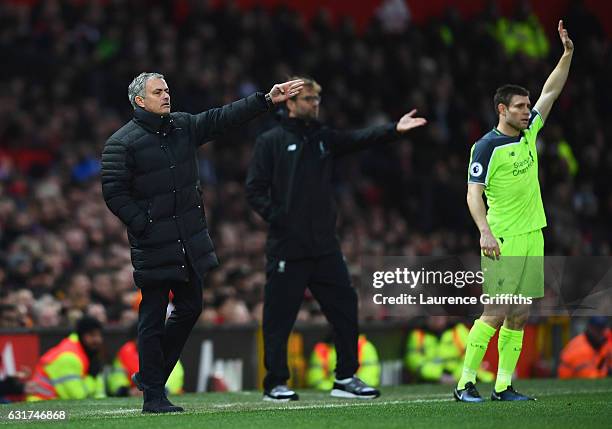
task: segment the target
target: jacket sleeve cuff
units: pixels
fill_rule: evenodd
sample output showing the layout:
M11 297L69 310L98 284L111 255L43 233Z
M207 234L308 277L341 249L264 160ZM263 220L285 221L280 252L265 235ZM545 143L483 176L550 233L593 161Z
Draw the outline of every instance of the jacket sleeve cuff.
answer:
M259 102L268 110L270 110L274 108L274 104L271 99L271 97L269 100L265 93L261 92L256 92L255 95Z

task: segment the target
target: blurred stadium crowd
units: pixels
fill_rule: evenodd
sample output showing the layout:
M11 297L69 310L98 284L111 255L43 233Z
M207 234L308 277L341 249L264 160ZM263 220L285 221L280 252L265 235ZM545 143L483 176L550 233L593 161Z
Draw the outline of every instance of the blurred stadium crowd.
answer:
M0 47L6 60L0 72L0 327L67 325L87 313L109 324L130 324L137 318L138 293L133 285L129 248L124 228L104 205L99 179L99 158L105 139L131 117L126 85L142 70L164 73L173 95L173 110L196 112L235 100L301 72L315 77L323 86L322 117L330 125L341 128L358 127L398 119L399 115L415 106L430 124L404 141L344 159L337 167L337 193L341 216L339 232L350 267L357 276L361 257L368 255L416 255L477 254L478 236L465 204L466 174L470 145L496 123L491 97L498 86L511 81L531 89L533 104L562 47L552 37L540 52L515 52L504 45L497 32L507 23L492 6L479 16L464 21L452 11L419 27L384 12L360 33L348 18L335 24L324 11L308 22L296 12L281 7L272 12L256 8L245 11L228 4L213 9L206 2L112 1L101 3L44 1L34 4L4 2L0 3ZM596 19L574 1L565 21L577 49L569 80L540 137L540 175L549 226L545 232L548 255L611 255L612 154L604 144L612 139L612 86L610 42ZM255 136L276 122L272 114L201 149L200 172L213 236L222 265L208 276L202 324L243 323L260 318L264 270L265 224L247 207L242 187ZM304 322L323 318L317 306L310 298L298 317ZM546 37L533 15L524 6L513 19L531 25ZM380 308L365 306L360 315L367 320L385 317Z

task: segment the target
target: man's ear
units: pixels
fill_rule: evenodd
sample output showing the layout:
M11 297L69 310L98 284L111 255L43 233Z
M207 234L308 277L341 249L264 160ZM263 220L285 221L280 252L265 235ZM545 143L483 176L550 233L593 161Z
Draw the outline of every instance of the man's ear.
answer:
M139 107L144 108L144 98L140 96L136 96L134 99L136 103Z
M500 103L497 105L498 115L505 116L506 114L507 108L508 107L503 104L504 103Z
M286 106L288 111L290 111L294 110L296 105L296 101L290 98L286 100Z

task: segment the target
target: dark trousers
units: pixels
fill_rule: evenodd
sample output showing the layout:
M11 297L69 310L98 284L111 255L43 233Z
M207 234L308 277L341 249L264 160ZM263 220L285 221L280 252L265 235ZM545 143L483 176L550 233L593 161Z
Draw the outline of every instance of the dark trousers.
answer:
M189 282L180 282L163 285L145 285L141 287L142 295L139 311L138 332L139 374L146 391L155 392L162 392L169 376L177 362L186 341L194 325L198 319L202 311L203 302L202 291L203 286L200 278L189 264ZM170 291L172 291L174 308L166 322L166 315Z
M310 289L314 297L319 303L324 314L334 330L337 355L336 377L340 379L353 376L358 368L357 346L358 338L357 295L351 284L350 277L341 252L315 258L292 261L285 261L268 257L267 268L267 282L265 288L263 318L264 350L264 360L267 374L264 380L264 389L269 390L275 386L285 384L290 377L287 362L287 343L303 299L306 286Z

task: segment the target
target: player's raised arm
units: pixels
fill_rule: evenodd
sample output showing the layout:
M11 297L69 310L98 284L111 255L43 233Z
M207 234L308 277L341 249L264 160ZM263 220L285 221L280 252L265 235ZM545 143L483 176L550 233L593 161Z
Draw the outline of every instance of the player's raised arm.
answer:
M543 121L546 121L554 102L560 94L564 86L568 76L574 48L573 41L569 38L567 30L564 28L562 19L560 20L558 26L559 35L564 47L564 52L557 65L544 84L540 97L536 103L535 108L540 114Z

